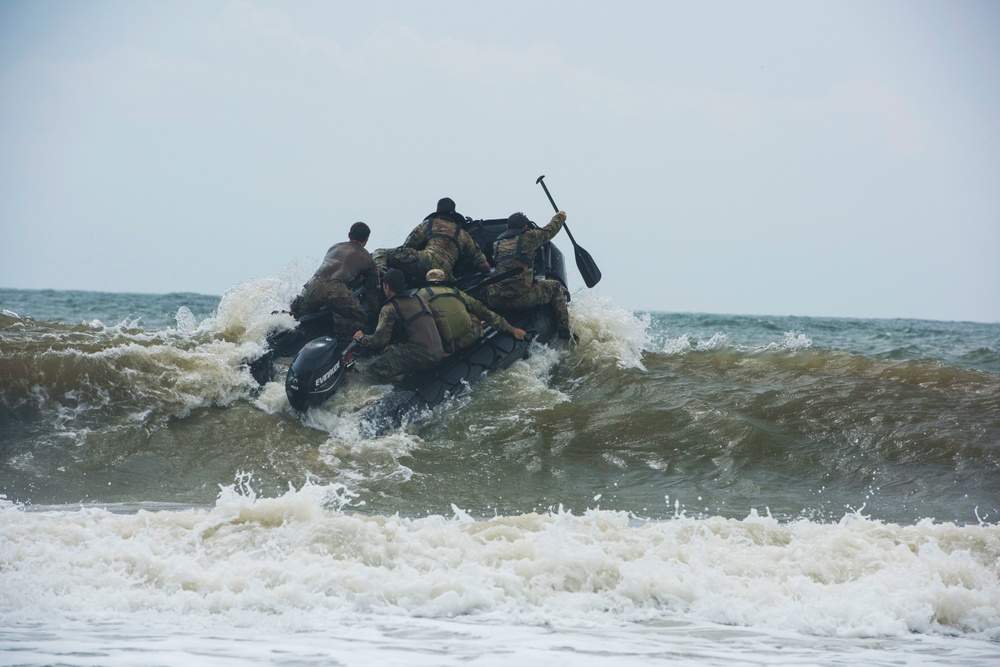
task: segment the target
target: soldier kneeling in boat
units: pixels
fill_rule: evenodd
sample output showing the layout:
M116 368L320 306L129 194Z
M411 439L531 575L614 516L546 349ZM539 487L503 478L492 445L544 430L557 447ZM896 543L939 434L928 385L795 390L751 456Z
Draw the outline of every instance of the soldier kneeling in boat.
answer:
M561 230L566 219L566 213L560 210L544 228L537 228L521 211L510 215L507 224L507 230L500 235L494 245L494 259L498 274L517 268L523 269L520 273L487 288L488 303L492 308L503 311L527 309L539 305L548 304L553 308L559 337L568 340L575 338L570 331L566 289L559 281L550 279L535 281L533 277L534 256L537 249L550 240Z
M359 328L370 330L370 319L378 309L378 273L371 254L364 248L371 233L369 226L363 222L356 222L350 228L347 241L334 244L327 251L321 265L290 304L289 311L298 322L296 328L270 332L267 337L267 349L264 354L250 363L251 375L262 385L271 380L273 375L272 363L275 357L295 356L310 340L324 336L349 337Z
M430 214L410 233L401 247L388 249L378 249L374 254L374 260L380 271L389 268L398 268L409 280L418 280L424 277L427 270L434 268L440 269L451 279L456 264L467 263L477 267L483 273L488 273L491 267L483 252L464 228L465 218L455 210L455 202L446 196L438 201L435 212Z
M511 326L503 317L489 309L476 299L456 288L442 284L446 279L445 273L439 269L432 269L426 273L427 286L418 290L417 294L430 306L441 337L444 351L447 356L472 344L483 336L483 322L487 322L496 331L505 331L512 334L518 340L523 340L526 334L525 330Z
M386 383L399 381L412 372L434 366L441 361L443 354L442 342L431 309L419 295L405 296L405 278L399 270L391 269L385 273L382 282L384 294L388 300L381 310L375 332L367 336L360 329L352 336L363 350L386 350L362 370L379 382Z
M370 228L365 222L356 222L350 228L347 241L338 243L329 248L321 265L290 304L289 311L297 321L312 321L312 326L323 325L314 332L318 335L330 334L348 336L358 329L368 327L368 312L374 313L378 303L378 275L372 255L364 248L370 236ZM363 287L363 303L354 295ZM329 320L318 316L329 311Z

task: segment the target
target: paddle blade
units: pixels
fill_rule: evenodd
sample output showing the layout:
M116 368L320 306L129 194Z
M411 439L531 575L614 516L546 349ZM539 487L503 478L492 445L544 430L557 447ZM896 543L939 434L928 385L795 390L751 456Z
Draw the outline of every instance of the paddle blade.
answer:
M587 287L592 288L601 280L602 274L591 256L586 250L575 244L575 256L578 269Z

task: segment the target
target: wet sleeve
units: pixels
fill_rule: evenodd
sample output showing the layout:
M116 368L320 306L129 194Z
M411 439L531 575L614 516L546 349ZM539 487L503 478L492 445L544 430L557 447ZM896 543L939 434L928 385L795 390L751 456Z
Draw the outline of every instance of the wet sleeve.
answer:
M564 215L556 213L547 225L540 230L545 234L545 241L551 240L562 228L566 219Z
M495 331L506 331L508 323L503 317L488 308L478 300L461 291L462 297L465 301L467 309L470 313L478 317L481 321L488 322Z
M362 348L374 350L379 350L385 347L391 338L397 319L395 309L389 303L381 309L376 330L373 334L362 336L359 342Z

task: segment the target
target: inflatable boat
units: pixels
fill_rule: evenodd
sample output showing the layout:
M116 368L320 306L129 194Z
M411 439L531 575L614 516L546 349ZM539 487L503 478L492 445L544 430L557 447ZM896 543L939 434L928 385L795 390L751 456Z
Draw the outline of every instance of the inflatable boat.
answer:
M393 386L391 391L361 411L363 427L369 436L376 436L397 428L406 420L462 391L485 375L503 369L528 356L532 342L547 343L556 335L555 313L548 306L538 306L527 310L497 311L513 325L529 333L524 340L517 340L511 333L494 331L487 327L482 338L473 344L454 353L432 368L415 372ZM268 352L249 366L252 374L261 385L277 378L282 360L292 357L285 373L285 388L290 406L299 412L320 406L332 397L347 379L355 361L356 347L350 339L328 335L324 331L324 315L322 311L299 322L296 328L268 336ZM550 241L536 251L533 268L535 280L554 279L567 286L564 254ZM479 220L467 219L463 226L492 262L493 242L506 228L506 218ZM454 286L485 302L485 285L507 276L483 276L473 266L455 268ZM418 289L422 284L407 284L407 289Z

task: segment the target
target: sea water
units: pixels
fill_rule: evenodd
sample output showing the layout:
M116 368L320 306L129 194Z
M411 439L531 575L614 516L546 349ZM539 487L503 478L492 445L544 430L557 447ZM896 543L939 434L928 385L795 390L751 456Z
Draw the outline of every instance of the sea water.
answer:
M575 293L570 305L578 345L535 346L531 356L377 440L364 437L358 409L387 390L354 375L330 403L303 416L290 410L280 382L257 388L244 363L260 354L267 331L293 326L284 309L298 282L268 278L236 286L221 297L0 290L0 665L458 665L997 664L1000 647L1000 324L626 312L595 292Z

